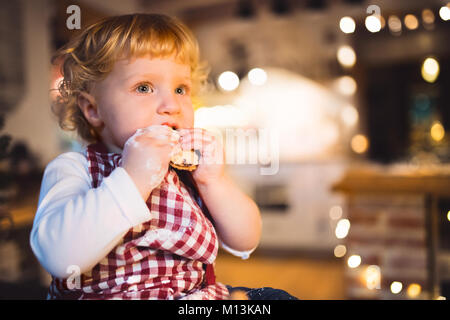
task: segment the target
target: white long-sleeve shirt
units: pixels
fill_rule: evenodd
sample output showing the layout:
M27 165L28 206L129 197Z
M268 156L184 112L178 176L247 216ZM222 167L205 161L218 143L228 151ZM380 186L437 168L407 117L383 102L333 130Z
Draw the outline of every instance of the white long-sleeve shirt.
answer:
M30 243L32 250L43 267L52 275L59 278L66 278L72 274L74 265L82 273L89 271L114 248L129 229L145 222L151 218L147 205L138 191L133 181L124 168L118 167L96 188L92 188L86 155L78 152L67 152L59 156L50 162L45 169L41 186L37 210L30 237ZM233 250L220 241L221 246L229 252L244 259L248 258L253 250L242 252Z

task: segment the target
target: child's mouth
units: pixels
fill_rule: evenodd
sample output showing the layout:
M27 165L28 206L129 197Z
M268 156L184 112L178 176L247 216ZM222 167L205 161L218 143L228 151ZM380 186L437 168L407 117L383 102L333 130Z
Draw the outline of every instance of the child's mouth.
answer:
M173 129L173 130L177 130L179 128L177 124L173 123L170 123L166 122L161 124L162 125L164 125L169 127Z

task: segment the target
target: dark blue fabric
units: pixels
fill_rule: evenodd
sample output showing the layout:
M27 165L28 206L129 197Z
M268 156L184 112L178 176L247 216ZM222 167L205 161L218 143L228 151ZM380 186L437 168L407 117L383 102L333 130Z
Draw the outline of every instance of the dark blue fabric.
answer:
M244 291L247 295L250 300L299 300L299 299L291 295L285 291L280 289L276 289L269 287L258 288L236 287L232 287L227 285L228 291L229 289L230 295L234 291L238 290L239 291Z

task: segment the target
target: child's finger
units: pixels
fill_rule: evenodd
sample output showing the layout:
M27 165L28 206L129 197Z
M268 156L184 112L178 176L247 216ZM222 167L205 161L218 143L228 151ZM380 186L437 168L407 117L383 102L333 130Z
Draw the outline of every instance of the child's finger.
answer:
M136 130L141 134L144 134L150 137L158 139L169 139L176 142L180 139L180 134L174 130L167 126L161 125L155 125L144 128Z

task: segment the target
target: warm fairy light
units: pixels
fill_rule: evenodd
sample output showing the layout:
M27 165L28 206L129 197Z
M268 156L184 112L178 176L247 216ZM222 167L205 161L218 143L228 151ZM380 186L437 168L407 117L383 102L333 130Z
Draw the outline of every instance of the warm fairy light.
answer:
M232 91L236 89L239 85L239 78L234 72L230 71L226 71L219 75L218 82L221 88L226 91Z
M416 283L413 283L409 285L407 289L407 293L408 297L413 298L415 298L419 296L421 292L422 289L420 285Z
M350 268L357 268L361 263L361 257L358 255L353 255L348 258L347 263Z
M401 292L403 287L403 284L401 282L397 281L393 281L390 286L390 289L393 294L397 294Z
M447 21L450 19L450 8L448 6L444 6L440 8L439 13L440 16L442 20Z
M342 207L338 205L331 207L329 211L329 215L331 219L335 220L340 219L343 213Z
M340 258L344 256L345 256L345 255L347 251L346 246L344 245L337 245L334 249L334 253L335 257Z
M435 58L429 57L424 60L424 61L422 65L421 72L423 79L428 82L431 83L435 82L439 74L440 70L439 64L437 60Z
M418 28L419 23L418 20L415 15L411 14L407 14L404 18L404 23L406 27L410 30L414 30Z
M444 128L440 122L439 121L435 121L432 126L430 130L430 134L433 140L437 141L437 142L441 141L444 137L445 136L445 132Z
M341 116L341 118L346 125L350 126L354 126L357 122L359 117L356 108L351 105L346 105L342 110L340 114Z
M380 19L376 16L374 15L369 15L371 16L367 16L365 20L365 25L368 30L373 33L377 32L381 30L381 23Z
M393 15L388 17L388 26L392 34L397 35L401 33L402 27L401 21L397 16Z
M369 143L367 138L363 135L362 134L358 134L354 136L351 141L351 146L352 150L356 153L361 154L367 151Z
M248 78L251 84L252 83L254 85L263 85L267 80L267 74L263 69L259 68L255 68L251 70L250 70L248 74Z
M345 67L353 67L356 62L356 56L355 52L352 47L345 45L339 48L337 52L337 58L340 64Z
M435 299L438 300L446 300L446 297L442 296L439 296Z
M376 265L369 265L365 270L364 275L366 286L369 290L378 289L380 289L381 278L381 274L380 267Z
M356 93L357 87L356 81L350 76L342 76L336 80L335 86L336 86L338 91L344 95L349 96L350 96Z
M343 219L339 220L336 226L335 233L335 234L338 239L342 239L346 237L349 231L350 227L350 221L347 219Z
M428 9L424 9L422 12L422 19L424 24L426 25L430 25L434 23L435 21L435 16L432 10Z
M408 28L410 30L414 30L418 28L419 24L419 22L416 16L412 14L407 14L404 18L404 23L407 29Z
M447 220L450 221L450 209L447 213Z
M347 16L340 19L340 27L341 31L347 34L352 33L355 31L356 24L353 18Z

